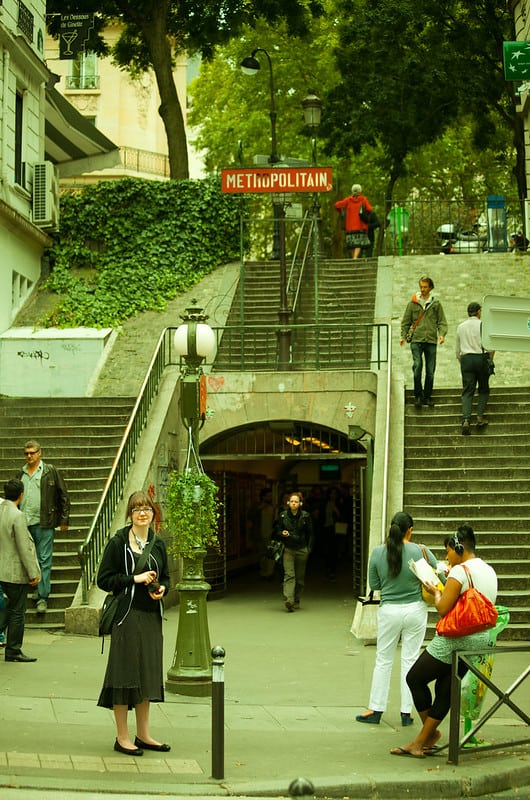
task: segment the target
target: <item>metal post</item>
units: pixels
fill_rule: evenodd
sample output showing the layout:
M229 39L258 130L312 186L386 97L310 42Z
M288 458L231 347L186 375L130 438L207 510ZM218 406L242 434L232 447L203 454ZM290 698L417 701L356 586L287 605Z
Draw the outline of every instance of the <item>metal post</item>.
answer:
M224 665L225 649L220 646L216 646L211 650L212 660L212 778L217 779L224 779Z
M459 651L453 651L452 656L451 689L450 712L449 734L448 763L458 764L459 752L460 709L461 695L461 680L458 675L459 659Z
M287 276L286 253L285 226L285 209L283 205L275 204L275 207L278 211L280 230L280 308L278 313L280 326L278 333L279 347L279 369L290 369L291 365L291 330L289 326L290 320L290 310L288 305L287 292Z

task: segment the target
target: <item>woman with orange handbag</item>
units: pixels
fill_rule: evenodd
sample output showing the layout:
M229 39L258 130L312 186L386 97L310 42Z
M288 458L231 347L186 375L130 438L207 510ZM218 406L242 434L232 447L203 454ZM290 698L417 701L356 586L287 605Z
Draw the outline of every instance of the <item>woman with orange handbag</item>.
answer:
M483 650L491 646L488 628L478 632L463 636L441 635L437 631L434 637L409 671L407 681L413 696L414 704L423 723L421 732L405 746L391 749L390 754L420 758L433 752L440 735L438 727L449 711L450 703L452 656L454 650ZM424 584L434 596L434 603L442 618L447 618L453 611L466 591L472 587L478 590L491 604L495 603L497 592L497 576L492 567L475 555L476 544L473 529L464 523L445 543L447 558L451 568L442 594L433 584ZM468 667L461 662L459 666L459 676L463 677ZM429 684L435 680L435 695L433 700Z

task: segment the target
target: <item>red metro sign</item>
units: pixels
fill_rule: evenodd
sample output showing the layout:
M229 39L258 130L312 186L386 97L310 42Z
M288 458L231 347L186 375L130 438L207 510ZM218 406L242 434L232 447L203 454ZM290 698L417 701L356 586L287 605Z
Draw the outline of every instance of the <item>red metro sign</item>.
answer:
M332 167L297 167L295 168L272 168L222 169L222 191L226 193L269 193L326 192L332 189Z

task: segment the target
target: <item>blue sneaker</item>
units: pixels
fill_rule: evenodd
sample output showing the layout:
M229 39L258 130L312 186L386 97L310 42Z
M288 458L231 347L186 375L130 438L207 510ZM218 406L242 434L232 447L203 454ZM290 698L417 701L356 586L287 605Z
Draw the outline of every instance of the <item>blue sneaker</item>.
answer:
M6 639L4 631L0 632L0 648L5 647L6 643Z

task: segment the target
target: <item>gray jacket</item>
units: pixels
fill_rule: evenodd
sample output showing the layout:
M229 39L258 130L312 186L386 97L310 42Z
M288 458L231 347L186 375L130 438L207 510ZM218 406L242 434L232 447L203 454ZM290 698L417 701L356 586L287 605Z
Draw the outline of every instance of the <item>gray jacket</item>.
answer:
M33 540L26 524L25 516L12 501L4 500L0 505L0 581L22 584L28 584L31 579L41 577L40 569Z

